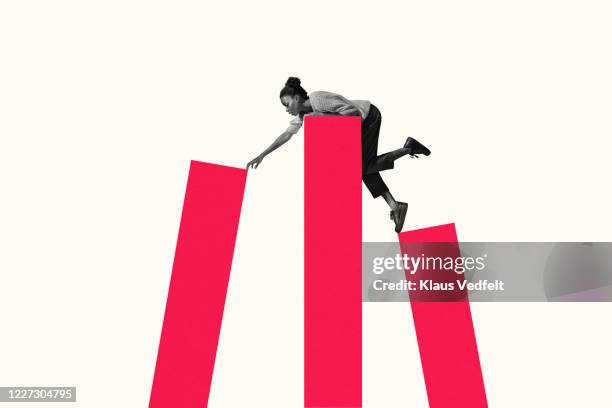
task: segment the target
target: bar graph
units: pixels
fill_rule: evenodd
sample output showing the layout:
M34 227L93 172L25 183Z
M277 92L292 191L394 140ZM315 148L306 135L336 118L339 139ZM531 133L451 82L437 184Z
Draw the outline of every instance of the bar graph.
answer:
M311 116L305 119L304 138L304 408L362 407L362 402L362 236L361 121L359 117ZM214 164L192 161L190 166L171 277L149 404L151 408L181 407L188 408L207 408L247 176L247 170ZM432 300L429 293L411 293L411 306L429 405L433 408L462 407L479 408L488 407L469 302L464 293L452 292L453 299ZM430 242L448 242L443 255L454 256L460 255L454 223L400 233L398 237L403 252L415 249L414 245ZM408 281L415 277L407 273Z

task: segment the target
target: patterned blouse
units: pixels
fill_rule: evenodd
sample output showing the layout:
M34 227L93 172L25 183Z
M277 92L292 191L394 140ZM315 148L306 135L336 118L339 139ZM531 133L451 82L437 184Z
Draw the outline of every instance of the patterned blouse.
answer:
M331 114L347 116L361 116L363 121L367 116L371 105L370 101L364 100L349 100L338 94L322 91L317 91L309 93L309 98L313 111L312 113L298 115L294 119L290 121L290 125L285 132L293 135L299 131L303 124L303 117L306 115L312 115Z

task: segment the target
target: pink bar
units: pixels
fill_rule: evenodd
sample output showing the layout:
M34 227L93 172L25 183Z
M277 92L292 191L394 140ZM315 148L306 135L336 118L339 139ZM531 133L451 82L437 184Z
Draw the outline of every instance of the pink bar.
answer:
M430 408L466 407L473 408L488 407L469 303L465 295L456 291L444 296L444 301L431 301L431 294L423 293L416 293L419 298L428 301L416 301L411 293L411 306ZM399 233L400 243L435 242L456 243L457 238L454 223L418 230ZM460 255L459 247L454 245L440 251L452 252L444 255L455 257ZM401 250L405 253L408 245ZM415 278L407 275L408 280ZM448 279L444 277L437 279Z
M247 170L193 161L190 167L170 284L150 399L149 408L179 407L184 408L201 408L207 406L235 243L247 174Z
M305 123L305 301L305 366L304 371L305 407L361 407L362 402L361 259L361 122L359 117L322 116L318 117L307 117Z

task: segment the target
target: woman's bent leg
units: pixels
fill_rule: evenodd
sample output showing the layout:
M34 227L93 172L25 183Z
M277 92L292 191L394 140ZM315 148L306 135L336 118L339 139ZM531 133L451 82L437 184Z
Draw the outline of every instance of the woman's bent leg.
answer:
M367 188L374 198L378 197L389 191L389 189L378 172L373 174L366 174L362 175L362 179Z
M378 140L382 117L378 109L372 104L368 115L362 124L362 180L374 198L378 197L389 191L387 186L378 172L371 165L376 161Z

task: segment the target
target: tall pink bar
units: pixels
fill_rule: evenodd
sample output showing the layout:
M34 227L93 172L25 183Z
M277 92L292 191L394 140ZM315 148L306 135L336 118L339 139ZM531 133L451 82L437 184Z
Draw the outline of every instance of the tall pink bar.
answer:
M235 243L247 174L247 170L200 162L192 161L189 172L168 296L150 399L149 407L154 408L178 407L183 408L201 408L207 406Z
M361 119L357 117L319 116L305 119L305 277L305 366L304 370L305 407L362 407L362 372L361 245L362 233L361 216Z
M454 291L436 297L443 301L431 301L432 295L425 292L410 295L413 317L430 408L446 408L450 407L483 408L488 407L469 302L465 293ZM454 223L412 231L403 232L399 234L400 245L404 253L415 248L412 243L438 242L445 243L458 243ZM461 255L458 246L453 245L437 247L429 245L431 251L439 251L435 254L426 253L425 256L449 256L454 258ZM448 279L444 274L440 275L432 274L434 281ZM415 279L416 275L412 276L407 274L407 280ZM463 274L455 277L463 279ZM419 256L420 250L414 255Z

